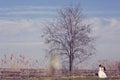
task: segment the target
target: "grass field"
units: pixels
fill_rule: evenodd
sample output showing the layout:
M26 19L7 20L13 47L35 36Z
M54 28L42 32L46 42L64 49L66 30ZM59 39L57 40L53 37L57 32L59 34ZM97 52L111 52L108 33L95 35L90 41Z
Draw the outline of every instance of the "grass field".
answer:
M70 77L44 77L38 78L34 77L28 78L8 78L0 79L1 80L120 80L120 77L109 77L106 79L101 79L96 76L74 76Z

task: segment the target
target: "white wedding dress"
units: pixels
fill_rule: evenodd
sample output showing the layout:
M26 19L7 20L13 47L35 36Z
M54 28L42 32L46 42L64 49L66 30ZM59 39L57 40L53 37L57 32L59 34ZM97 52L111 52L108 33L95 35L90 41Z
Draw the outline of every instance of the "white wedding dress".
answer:
M99 71L98 74L99 78L107 78L107 76L104 71L103 67L99 67Z

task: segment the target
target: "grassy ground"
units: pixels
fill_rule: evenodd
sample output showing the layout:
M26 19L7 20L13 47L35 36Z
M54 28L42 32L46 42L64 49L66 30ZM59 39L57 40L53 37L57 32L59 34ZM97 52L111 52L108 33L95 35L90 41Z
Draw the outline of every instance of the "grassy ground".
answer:
M0 79L1 80L120 80L120 76L117 77L113 76L109 77L106 79L100 79L96 76L73 76L71 77L49 77L35 78L36 77L28 78L20 78L16 79L18 78L14 79L12 78L8 78Z

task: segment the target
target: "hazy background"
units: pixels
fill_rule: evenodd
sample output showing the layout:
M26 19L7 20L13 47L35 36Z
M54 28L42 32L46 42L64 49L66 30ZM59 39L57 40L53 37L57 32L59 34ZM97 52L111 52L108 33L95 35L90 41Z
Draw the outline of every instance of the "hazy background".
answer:
M83 65L81 67L91 68L94 64L98 64L99 60L107 59L110 60L120 60L120 36L119 38L120 32L120 4L119 6L120 1L118 0L0 0L0 58L1 60L5 53L8 57L12 54L19 56L20 54L25 55L26 58L39 61L39 67L41 68L45 68L46 66L47 58L45 58L45 50L48 44L44 44L44 40L41 36L43 33L44 24L47 24L47 21L50 21L57 17L57 10L64 7L69 5L72 4L74 5L79 3L80 2L82 9L83 7L83 12L86 16L86 22L88 23L92 23L93 31L96 38L96 44L95 42L96 50L96 54L88 61Z

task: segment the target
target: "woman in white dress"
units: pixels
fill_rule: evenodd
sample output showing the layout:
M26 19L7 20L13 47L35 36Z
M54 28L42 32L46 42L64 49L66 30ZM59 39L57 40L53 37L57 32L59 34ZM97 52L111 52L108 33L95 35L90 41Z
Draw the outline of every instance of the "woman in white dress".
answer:
M107 76L104 71L104 67L101 65L99 65L98 77L101 78L107 78Z

